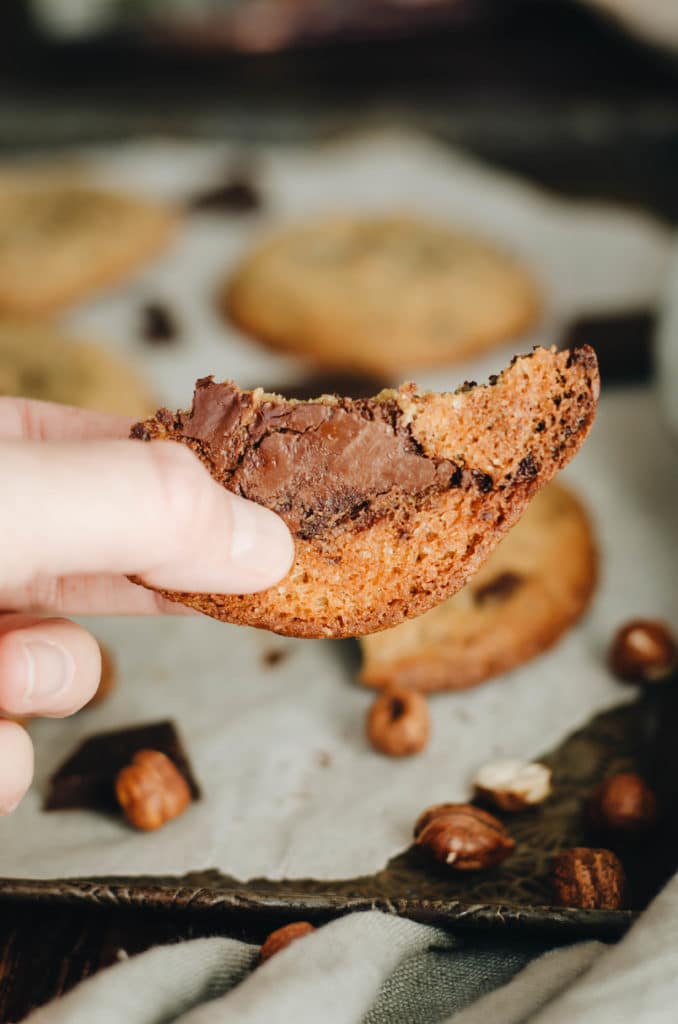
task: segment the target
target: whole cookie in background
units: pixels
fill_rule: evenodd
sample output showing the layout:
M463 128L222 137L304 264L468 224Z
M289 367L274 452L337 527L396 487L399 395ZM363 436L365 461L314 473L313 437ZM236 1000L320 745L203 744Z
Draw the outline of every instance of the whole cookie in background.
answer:
M362 683L378 688L393 684L429 691L467 688L520 665L552 646L583 614L592 596L597 576L596 550L588 517L574 493L553 482L537 495L519 522L500 543L479 571L460 592L419 618L361 640L364 661L360 676Z
M30 398L77 406L93 410L136 417L148 414L157 405L141 377L123 361L95 343L73 339L46 323L0 322L0 395Z
M308 356L320 365L393 376L414 368L452 363L524 332L535 322L539 307L538 291L531 274L508 253L469 234L412 217L396 216L338 216L316 220L281 231L250 253L223 287L219 299L222 309L240 329L273 346Z
M69 185L58 175L51 184L48 179L29 175L23 185L12 175L0 176L0 316L13 317L43 315L73 303L102 288L119 282L160 252L170 241L177 225L177 214L170 209L144 200L91 187L76 182Z
M295 559L289 575L279 584L258 594L226 595L161 591L166 596L221 620L257 626L292 636L339 637L371 633L427 611L462 587L523 512L536 493L579 449L593 421L600 386L594 352L584 347L571 353L542 349L520 358L487 386L465 385L454 394L420 393L412 383L365 400L325 396L313 401L289 401L259 390L243 391L231 382L198 381L190 411L163 411L133 428L132 436L141 440L168 439L185 443L197 453L216 480L228 489L274 510L285 520L295 539Z

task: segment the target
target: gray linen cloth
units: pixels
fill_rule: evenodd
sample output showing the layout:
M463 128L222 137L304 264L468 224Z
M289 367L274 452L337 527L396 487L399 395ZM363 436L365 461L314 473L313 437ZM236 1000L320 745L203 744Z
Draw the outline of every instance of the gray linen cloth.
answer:
M443 931L378 912L356 914L336 920L287 948L257 968L258 947L233 940L213 937L160 947L118 964L81 983L67 995L29 1015L30 1024L106 1024L123 1021L127 1024L279 1024L360 1024L569 1024L580 1020L590 1024L674 1024L678 1017L678 879L674 879L616 947L590 941L552 950L542 942L478 936L472 939L451 936Z

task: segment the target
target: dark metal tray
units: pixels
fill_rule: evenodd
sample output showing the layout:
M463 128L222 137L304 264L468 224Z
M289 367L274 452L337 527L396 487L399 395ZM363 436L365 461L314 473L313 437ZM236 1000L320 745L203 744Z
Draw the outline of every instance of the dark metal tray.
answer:
M678 803L678 745L674 742L678 717L678 687L665 685L627 705L599 715L543 759L554 771L554 795L541 808L504 818L517 842L515 854L496 870L475 874L454 874L432 865L415 846L397 856L377 875L333 882L304 879L273 882L258 878L245 884L215 871L199 872L178 878L158 877L91 878L43 881L0 879L0 899L74 905L131 906L217 916L248 914L267 919L309 918L318 922L352 911L376 908L425 922L461 929L504 930L611 939L620 935L678 867L678 835L670 811ZM609 846L619 855L628 873L631 895L630 909L616 912L553 908L549 888L549 861L560 848L578 845ZM582 807L593 787L608 774L630 770L638 771L655 787L665 812L661 828L643 841L621 843L591 834Z

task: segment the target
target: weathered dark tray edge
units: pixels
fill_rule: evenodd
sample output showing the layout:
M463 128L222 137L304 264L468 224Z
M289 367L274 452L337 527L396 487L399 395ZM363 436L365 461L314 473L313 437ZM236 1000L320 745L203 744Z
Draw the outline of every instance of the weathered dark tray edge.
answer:
M297 894L292 890L285 895L257 894L243 890L226 890L221 892L182 883L182 879L165 879L150 883L145 879L127 878L114 879L24 880L0 878L0 901L37 902L54 905L94 905L107 908L138 906L147 909L219 915L236 911L296 918L327 919L353 912L376 909L424 923L457 930L476 930L508 928L531 934L557 932L560 936L616 939L628 929L638 915L631 911L598 911L545 907L524 908L500 903L476 904L453 900L423 900L415 898L349 897L326 894Z

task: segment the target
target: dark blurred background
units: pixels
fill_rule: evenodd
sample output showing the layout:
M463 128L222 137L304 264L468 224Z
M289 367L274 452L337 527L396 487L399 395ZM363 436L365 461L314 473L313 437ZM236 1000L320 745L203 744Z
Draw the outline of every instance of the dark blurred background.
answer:
M290 141L327 136L340 130L387 125L422 129L565 193L625 200L678 220L678 4L671 0L597 0L591 5L570 0L178 0L161 4L154 0L35 0L4 5L0 18L3 55L0 64L0 145L7 151L152 134Z

